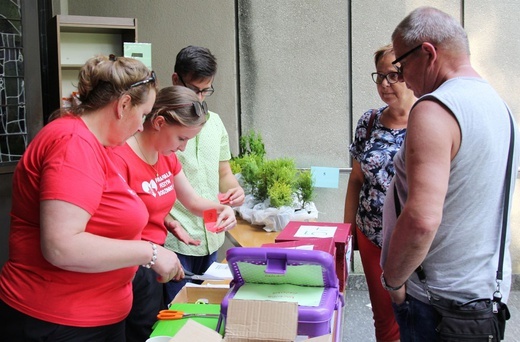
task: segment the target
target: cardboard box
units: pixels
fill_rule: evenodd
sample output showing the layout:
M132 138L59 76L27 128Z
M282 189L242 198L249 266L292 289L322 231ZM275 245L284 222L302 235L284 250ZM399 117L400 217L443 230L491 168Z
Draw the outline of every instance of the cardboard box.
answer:
M199 313L220 314L220 304L230 287L216 286L212 286L194 285L189 283L181 289L181 290L172 301L169 309L178 310L191 313ZM151 337L162 336L167 336L171 337L177 334L189 320L196 321L221 336L218 332L215 331L218 324L218 317L211 318L205 317L175 320L159 320L154 325ZM198 301L207 304L194 304ZM222 334L225 331L221 329Z
M230 286L224 286L198 285L194 285L191 283L187 283L175 297L172 301L172 303L194 303L200 299L207 299L209 304L220 304L228 291Z
M287 225L276 238L274 242L282 242L320 238L333 238L335 243L336 251L336 271L339 282L339 287L340 293L344 291L346 283L348 279L348 262L346 259L350 253L348 249L350 245L350 223L344 223L312 222L294 221L290 221Z
M172 342L261 342L291 342L297 339L296 333L298 318L298 314L297 303L264 301L232 300L229 307L228 320L226 327L226 333L224 339L215 331L208 328L192 320L188 320L181 330L169 341ZM298 341L313 342L332 342L332 334L326 335L309 339L298 339Z

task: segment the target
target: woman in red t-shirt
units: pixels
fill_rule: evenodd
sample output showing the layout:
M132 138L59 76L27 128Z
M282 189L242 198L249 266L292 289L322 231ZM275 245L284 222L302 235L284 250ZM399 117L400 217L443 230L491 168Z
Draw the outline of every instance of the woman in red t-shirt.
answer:
M141 233L148 220L148 213L142 201L120 175L118 170L109 157L106 147L120 145L136 132L143 129L142 118L151 111L156 97L155 75L136 59L118 58L112 55L92 57L80 70L78 85L78 97L69 110L55 113L52 121L41 130L30 144L18 164L13 177L12 206L9 244L10 256L0 275L0 336L7 341L121 341L125 340L124 321L132 305L132 280L138 265L151 266L163 282L183 277L182 268L174 252L141 239Z
M120 168L123 177L146 205L150 216L147 224L142 233L142 239L160 245L164 244L168 230L183 242L197 245L200 241L194 241L169 214L177 197L186 208L196 215L202 216L204 210L216 209L219 214L215 227L219 233L236 226L236 219L232 208L200 197L190 185L174 152L184 150L188 141L198 134L206 121L207 108L205 102L200 102L198 96L191 89L180 86L170 86L160 90L151 113L146 118L143 131L137 133L122 146L113 149L115 162ZM126 342L142 342L150 336L159 310L164 309L163 286L156 281L157 275L153 269L140 266L133 281L134 302L130 313L126 320Z

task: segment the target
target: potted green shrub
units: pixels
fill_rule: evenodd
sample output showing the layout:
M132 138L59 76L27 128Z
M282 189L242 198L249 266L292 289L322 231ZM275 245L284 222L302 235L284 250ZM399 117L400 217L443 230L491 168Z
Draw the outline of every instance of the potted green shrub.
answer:
M239 211L244 219L257 224L265 224L268 230L281 230L290 219L294 218L296 211L301 215L312 216L301 218L317 219L317 210L312 202L314 195L314 182L310 170L297 170L294 159L289 158L267 159L264 144L260 134L252 131L240 138L239 149L239 155L232 158L230 162L233 173L237 175L247 195L246 202ZM281 220L278 216L282 215L286 218ZM248 220L250 211L252 219Z

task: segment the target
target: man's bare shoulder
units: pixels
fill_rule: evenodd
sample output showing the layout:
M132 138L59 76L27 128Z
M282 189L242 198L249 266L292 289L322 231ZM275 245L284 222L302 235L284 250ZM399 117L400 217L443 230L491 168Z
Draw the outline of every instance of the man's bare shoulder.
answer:
M413 107L409 117L407 133L407 139L419 144L424 143L429 146L430 151L436 145L444 149L448 148L450 150L451 158L456 154L460 145L460 127L456 118L452 112L446 106L432 98L422 100Z

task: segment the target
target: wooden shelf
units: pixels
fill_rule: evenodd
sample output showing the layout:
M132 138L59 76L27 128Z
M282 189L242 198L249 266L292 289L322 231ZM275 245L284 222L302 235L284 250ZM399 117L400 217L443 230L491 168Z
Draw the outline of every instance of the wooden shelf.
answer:
M117 56L123 56L123 42L137 42L137 19L133 18L56 15L50 23L49 32L49 72L54 83L50 88L49 95L50 108L59 109L62 105L62 99L68 97L76 88L79 70L89 58L99 54L106 55L113 54Z
M63 64L62 63L61 68L65 70L68 69L79 69L84 65L82 64Z
M82 16L69 15L56 15L59 21L61 26L65 29L70 28L73 30L81 30L81 28L108 29L126 29L135 30L137 27L137 19L133 18L111 17Z

